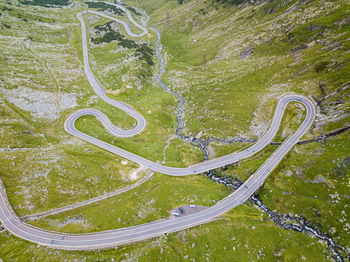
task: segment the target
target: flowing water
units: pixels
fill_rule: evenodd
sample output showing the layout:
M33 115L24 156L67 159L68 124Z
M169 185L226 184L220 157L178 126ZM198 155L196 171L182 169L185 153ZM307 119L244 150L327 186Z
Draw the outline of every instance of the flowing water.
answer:
M326 242L332 253L333 258L340 262L347 260L350 261L350 255L344 247L337 245L329 235L321 230L315 225L300 216L292 216L284 214L281 214L270 209L259 199L257 195L253 195L249 200L256 205L268 215L272 222L287 230L292 230L300 232L309 233ZM148 28L157 34L157 39L155 44L156 54L159 61L160 68L157 77L158 84L166 91L173 95L178 99L177 118L176 136L182 140L189 142L193 145L201 149L204 155L204 161L208 161L208 145L212 142L219 142L225 144L237 143L241 142L248 143L252 143L256 141L252 140L248 140L243 138L225 139L212 138L201 139L182 134L182 131L185 126L184 118L185 112L184 105L185 107L185 99L179 94L169 89L161 79L162 76L165 71L164 59L161 54L162 50L161 39L161 35L159 31L153 28ZM206 174L213 182L221 183L234 189L234 190L241 186L242 182L236 178L222 178L216 175L215 169L210 171ZM143 12L147 19L142 25L147 26L148 16Z

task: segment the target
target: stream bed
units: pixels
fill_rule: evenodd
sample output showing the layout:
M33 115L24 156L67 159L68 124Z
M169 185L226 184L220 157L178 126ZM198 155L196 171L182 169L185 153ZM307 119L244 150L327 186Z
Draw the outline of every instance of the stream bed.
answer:
M350 261L350 255L344 247L336 244L331 236L321 230L303 217L299 216L291 216L273 211L262 202L257 195L253 195L250 199L250 201L257 206L267 214L270 220L282 228L288 230L292 230L311 234L324 241L327 243L327 247L331 250L332 256L336 261L341 262L346 260ZM185 100L181 95L169 89L161 79L162 76L165 71L164 60L162 56L161 57L162 46L160 42L161 37L159 31L153 28L149 28L156 33L158 37L156 41L156 55L159 61L160 67L157 77L158 84L166 91L175 96L178 100L177 106L178 106L176 114L177 120L176 136L182 140L188 142L202 150L204 157L204 161L208 161L208 145L212 142L219 142L224 144L239 143L253 143L256 141L242 138L226 139L213 138L201 139L182 134L182 131L185 126L184 118L185 112L184 108ZM225 184L235 190L244 183L235 178L221 178L217 176L215 171L213 170L207 172L207 176L214 182Z
M257 195L252 195L249 201L254 204L267 214L271 221L284 229L311 234L323 241L327 242L327 247L331 250L332 256L337 262L350 261L350 255L345 247L336 244L331 236L321 230L303 217L297 215L293 216L276 212L267 207ZM176 136L182 140L190 143L201 150L204 156L204 161L208 161L208 145L212 142L219 142L224 144L239 143L253 143L256 141L242 138L225 139L213 138L202 139L189 136L181 133L185 126L184 116L185 114L185 99L179 94L169 89L161 79L162 76L165 71L164 59L161 55L162 50L161 39L161 35L159 31L153 28L148 28L157 34L157 39L155 44L156 54L159 61L160 68L157 77L158 84L166 91L173 95L178 99L176 117L177 115L177 121ZM243 182L236 178L221 178L216 173L214 169L205 174L213 181L217 183L223 184L235 190L243 184ZM148 16L143 12L147 19L142 25L147 26Z

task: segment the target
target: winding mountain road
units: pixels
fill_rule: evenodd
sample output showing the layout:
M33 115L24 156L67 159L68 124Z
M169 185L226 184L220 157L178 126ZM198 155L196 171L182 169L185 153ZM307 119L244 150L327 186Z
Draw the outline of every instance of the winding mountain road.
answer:
M197 213L173 219L165 219L130 227L89 234L82 234L76 235L51 232L23 223L14 212L8 201L5 189L0 179L0 221L7 230L17 237L45 246L52 248L71 250L90 250L110 247L147 239L199 225L210 221L246 201L264 182L266 178L311 126L315 117L315 108L311 101L304 96L296 95L288 95L281 98L278 103L270 127L262 137L253 145L247 149L184 168L171 167L159 164L85 134L76 129L74 123L80 117L86 115L92 115L99 119L108 131L118 137L129 137L139 134L146 126L146 119L130 106L122 102L113 100L106 95L105 90L91 71L89 63L86 29L83 15L88 13L103 16L122 24L129 35L133 37L139 37L148 33L147 28L137 24L127 9L118 5L112 4L121 8L127 15L130 21L143 32L139 34L132 33L127 23L118 19L93 11L83 11L77 15L81 23L85 73L90 83L97 95L106 102L122 110L137 120L134 128L127 130L123 130L113 125L106 115L96 109L85 109L75 112L68 117L64 125L67 132L85 141L149 168L154 171L173 176L183 176L197 174L231 164L254 155L268 145L272 140L277 132L287 105L292 102L298 102L304 105L306 112L305 119L296 132L283 142L256 172L239 188L227 197L218 202L213 206Z

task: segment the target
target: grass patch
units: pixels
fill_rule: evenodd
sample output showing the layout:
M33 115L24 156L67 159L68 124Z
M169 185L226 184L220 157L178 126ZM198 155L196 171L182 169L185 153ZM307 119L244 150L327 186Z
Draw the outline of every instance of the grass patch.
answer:
M22 4L27 5L41 6L44 7L51 8L55 7L68 6L70 2L69 0L22 0L18 1Z
M91 261L101 260L108 261L113 259L120 261L128 259L138 259L147 261L160 260L185 260L189 259L200 260L204 257L214 261L226 261L229 256L231 261L264 260L268 261L283 260L289 261L298 260L303 257L308 261L331 261L330 253L323 254L326 246L315 239L310 239L307 235L296 232L283 230L272 223L264 221L264 217L259 211L252 207L244 205L230 212L222 219L203 225L176 233L130 245L123 246L116 249L105 250L97 252L68 251L54 250L37 246L17 238L6 233L0 234L1 247L0 252L1 257L7 261L31 261L35 259L42 261L82 260Z
M91 40L94 44L109 43L115 40L119 41L118 42L118 45L124 48L133 49L135 49L134 54L134 56L140 58L138 59L142 60L146 61L148 65L152 66L154 63L152 59L152 57L154 53L147 43L145 43L139 44L132 40L128 39L126 39L123 35L118 32L113 30L111 26L111 24L116 22L111 21L106 23L105 24L96 26L95 29L98 32L104 32L102 37L100 37L92 38Z
M84 3L88 5L89 9L90 8L98 9L98 11L108 11L114 13L116 15L120 16L124 15L124 11L119 8L116 7L112 5L109 5L103 2L86 2Z
M150 222L162 218L168 218L171 210L184 204L194 203L199 205L210 206L231 192L224 187L213 183L204 176L176 177L172 177L156 174L150 180L131 191L122 194L107 200L78 209L67 212L34 222L34 225L55 230L64 230L54 226L56 222L64 223L69 217L82 216L90 226L85 232L98 231L124 227ZM101 212L105 215L100 216Z

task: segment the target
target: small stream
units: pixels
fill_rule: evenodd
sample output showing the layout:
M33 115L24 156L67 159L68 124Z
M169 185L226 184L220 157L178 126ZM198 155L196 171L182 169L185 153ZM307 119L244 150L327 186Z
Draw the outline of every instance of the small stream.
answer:
M268 215L271 221L278 225L283 229L296 231L300 232L309 233L326 242L332 253L333 258L338 262L342 262L346 260L350 261L350 255L344 247L336 244L331 236L324 232L301 216L292 216L275 212L268 208L257 195L253 195L250 199L250 202L256 205ZM189 136L182 134L182 131L185 126L184 116L185 114L185 99L179 94L169 89L161 79L162 76L165 71L164 58L161 56L162 46L160 42L161 38L160 32L153 28L148 28L157 34L156 46L155 44L156 51L156 55L159 61L160 69L157 78L158 83L164 90L173 95L178 99L177 107L178 105L177 114L177 121L176 136L182 140L189 142L194 146L202 150L204 157L204 161L208 161L208 147L211 142L217 142L225 144L238 143L252 143L256 141L242 138L225 139L213 138L202 139ZM223 184L235 190L243 184L243 182L236 178L221 178L216 174L215 170L208 171L207 175L212 181ZM147 19L142 25L147 26L148 16L143 12Z
M336 244L331 236L326 233L322 231L315 225L308 221L303 217L295 215L296 216L291 216L286 214L282 214L273 211L265 205L262 201L257 195L253 195L250 199L250 202L256 205L262 210L269 216L270 220L279 226L284 229L307 233L311 234L317 237L317 238L326 242L328 247L331 251L334 259L339 262L350 261L350 255L345 248L341 246ZM210 171L206 174L211 180L217 183L223 184L235 190L239 188L243 183L243 182L236 178L223 178L217 175L216 175L215 171Z
M182 140L191 143L192 145L201 149L204 155L204 160L208 160L208 152L207 148L210 142L218 142L226 144L237 143L251 143L256 141L243 138L239 138L225 139L215 138L211 137L206 139L202 139L194 137L189 136L182 134L182 130L184 129L185 125L184 117L185 113L185 99L179 94L169 89L164 83L161 79L162 76L165 71L164 58L161 56L162 46L160 42L161 38L160 32L153 28L148 28L154 31L157 35L156 46L155 44L156 51L156 55L159 61L160 65L159 74L158 72L157 79L158 83L164 90L173 95L179 100L177 104L178 108L176 113L177 121L176 136Z

